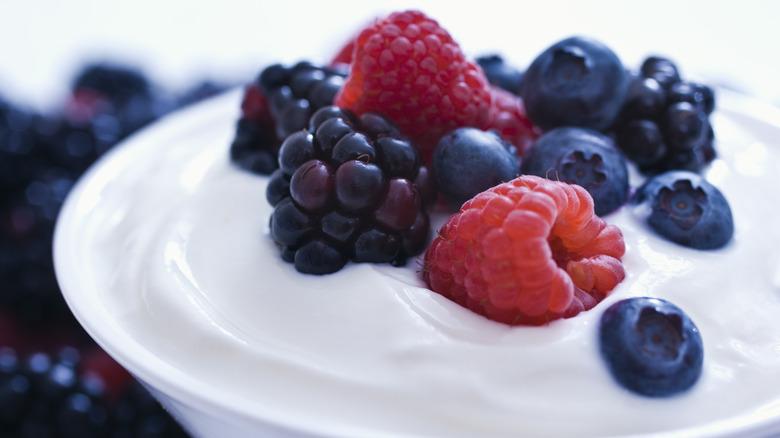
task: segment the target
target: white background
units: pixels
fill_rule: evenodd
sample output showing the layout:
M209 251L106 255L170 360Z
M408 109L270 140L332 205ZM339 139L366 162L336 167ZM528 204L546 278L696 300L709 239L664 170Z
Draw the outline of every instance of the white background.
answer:
M251 79L268 62L327 61L364 22L397 9L419 8L438 20L472 57L496 51L521 68L529 64L533 57L555 41L576 34L593 36L614 49L628 67L635 68L644 56L657 53L677 60L684 77L743 91L780 106L780 55L777 48L780 41L780 1L690 1L676 0L610 1L442 1L369 1L224 0L211 2L148 0L0 0L0 96L38 108L50 108L60 102L74 73L87 61L107 58L140 66L156 84L174 92L206 77L238 83Z

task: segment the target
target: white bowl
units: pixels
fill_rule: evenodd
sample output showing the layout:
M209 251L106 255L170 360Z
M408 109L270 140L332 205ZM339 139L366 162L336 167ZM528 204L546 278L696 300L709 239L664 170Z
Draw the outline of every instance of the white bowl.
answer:
M237 90L169 116L137 134L112 150L87 172L70 193L59 218L54 241L54 258L57 275L65 298L76 317L98 344L127 369L196 437L225 438L252 437L356 437L394 438L407 437L432 438L440 434L420 432L397 433L380 428L372 431L325 418L313 418L304 413L281 409L268 400L249 403L245 398L235 396L215 381L210 381L192 373L180 362L173 362L148 342L149 338L131 330L122 321L116 306L107 302L107 291L113 287L118 263L138 263L139 255L131 250L115 249L111 254L128 256L103 258L96 250L107 243L97 240L94 230L107 223L118 221L125 212L116 210L123 199L148 193L149 188L136 188L126 181L128 173L144 170L159 153L182 141L211 142L216 154L226 154L238 114L241 91ZM780 392L775 402L754 412L749 411L694 427L664 432L653 436L769 437L780 434ZM751 128L760 139L780 138L780 117L776 108L724 92L720 102L732 121ZM449 304L436 301L429 306L447 311L433 317L445 319L458 310L444 309ZM155 217L153 210L148 221L164 223L165 218ZM472 321L468 315L457 313L458 317ZM224 372L231 373L230 364L226 362ZM272 269L287 269L283 265ZM209 151L205 158L215 155Z

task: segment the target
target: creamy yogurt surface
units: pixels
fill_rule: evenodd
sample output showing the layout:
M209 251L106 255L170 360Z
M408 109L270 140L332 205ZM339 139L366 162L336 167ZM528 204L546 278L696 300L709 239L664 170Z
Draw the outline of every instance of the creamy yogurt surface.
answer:
M735 225L734 241L719 251L685 249L654 234L628 205L605 218L622 230L627 248L623 261L628 277L595 309L540 327L509 327L483 318L425 288L416 259L402 269L386 265L352 264L328 276L305 276L283 261L269 234L268 219L272 209L265 200L266 178L236 169L227 156L241 97L234 92L167 119L109 154L81 183L71 211L80 218L67 231L80 245L76 252L105 311L137 343L181 373L204 384L256 415L283 422L300 422L308 430L344 437L585 437L632 435L704 427L709 431L780 415L780 230L776 223L780 186L774 178L780 168L780 128L776 119L763 120L742 98L727 93L719 95L719 107L712 116L719 156L703 173L730 201ZM597 336L600 315L614 301L636 295L665 298L686 311L700 329L704 344L703 376L691 390L673 398L646 398L627 392L613 380L599 354Z

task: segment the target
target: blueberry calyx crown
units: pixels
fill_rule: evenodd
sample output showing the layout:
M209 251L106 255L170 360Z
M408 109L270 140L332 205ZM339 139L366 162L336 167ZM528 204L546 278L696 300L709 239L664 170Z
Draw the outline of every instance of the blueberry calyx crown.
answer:
M599 343L601 355L614 379L625 388L640 395L652 397L668 397L687 391L697 382L702 372L704 356L702 339L697 327L686 313L674 304L662 299L645 297L636 297L618 301L605 310L601 318L599 328Z

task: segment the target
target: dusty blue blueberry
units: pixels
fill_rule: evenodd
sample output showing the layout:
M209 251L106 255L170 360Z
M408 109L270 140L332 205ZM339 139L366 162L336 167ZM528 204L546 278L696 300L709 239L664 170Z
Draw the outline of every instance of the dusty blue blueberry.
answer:
M562 126L578 126L601 130L605 130L613 124L625 100L630 78L617 55L606 46L595 40L579 37L571 37L554 44L538 56L525 71L520 91L530 120L544 130Z
M708 250L721 248L731 240L734 232L733 216L728 202L722 193L700 175L689 171L666 171L650 179L637 190L631 202L638 205L643 205L647 207L635 209L641 214L645 215L648 225L662 237L681 245L697 249Z
M522 173L540 176L582 186L590 193L594 200L595 213L601 217L615 210L627 201L629 188L626 160L623 154L609 137L599 132L590 129L574 127L562 127L551 130L542 135L526 153L521 164Z
M491 131L484 131L474 128L467 127L457 129L444 136L439 142L433 157L433 168L437 186L444 197L453 207L458 208L466 201L481 192L501 183L513 179L519 175L518 161L515 147L501 140L497 134Z
M654 298L636 297L619 301L607 308L601 318L599 328L599 346L601 355L615 380L630 391L646 396L661 397L671 396L687 390L697 382L702 372L704 356L702 338L697 327L687 314L677 306L665 300Z

